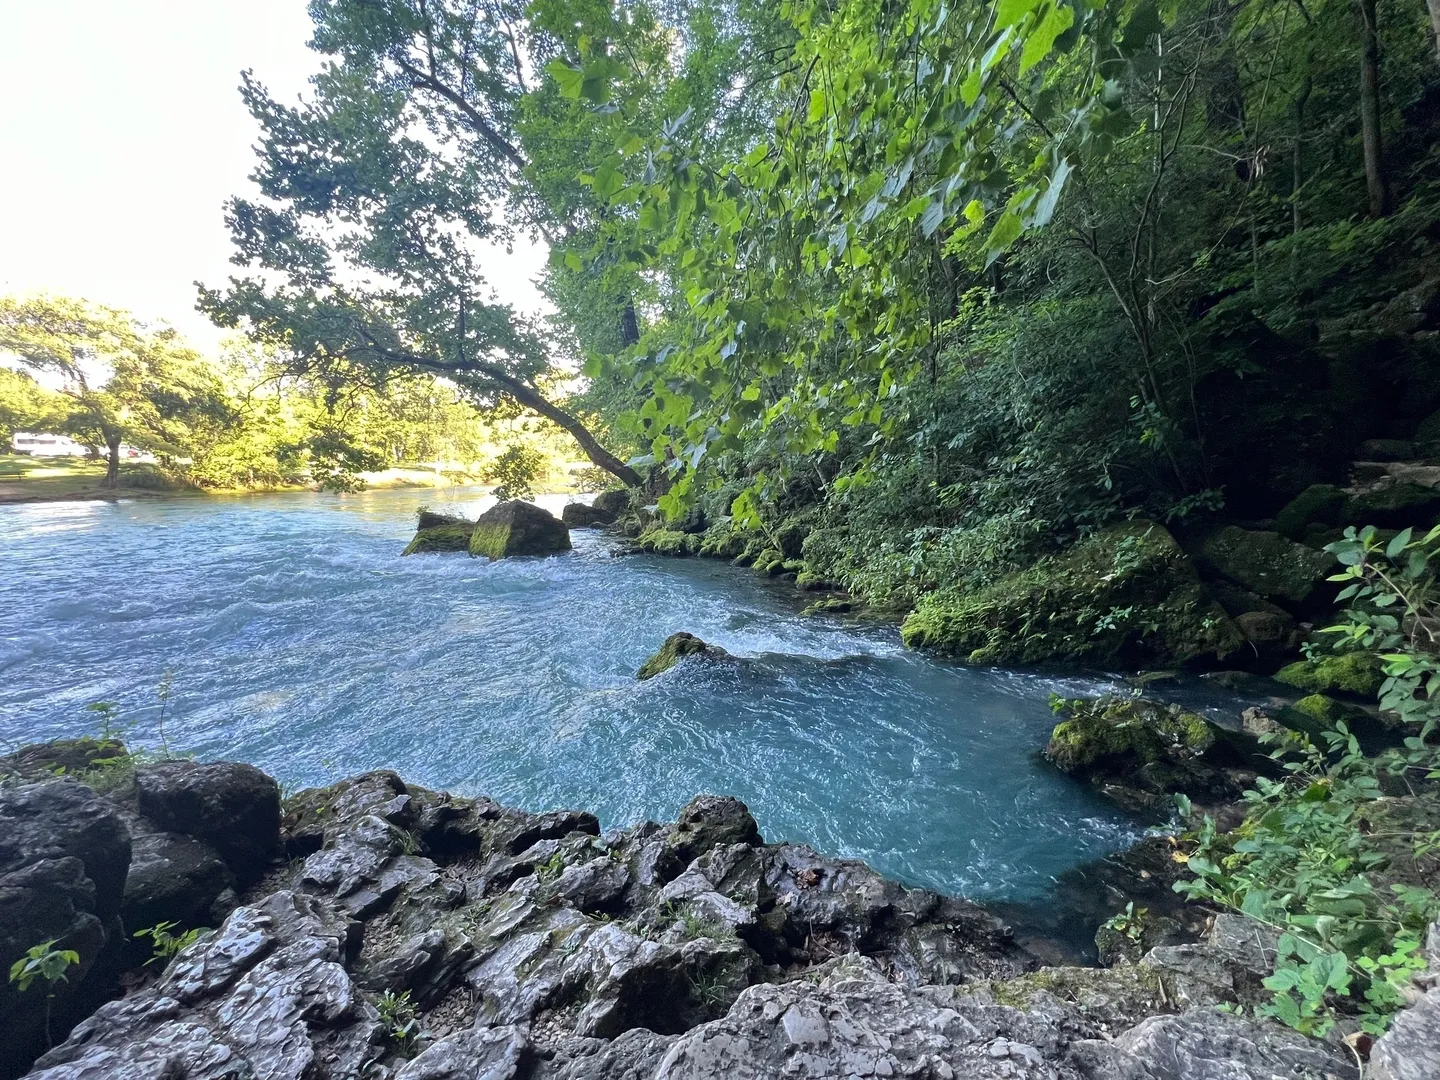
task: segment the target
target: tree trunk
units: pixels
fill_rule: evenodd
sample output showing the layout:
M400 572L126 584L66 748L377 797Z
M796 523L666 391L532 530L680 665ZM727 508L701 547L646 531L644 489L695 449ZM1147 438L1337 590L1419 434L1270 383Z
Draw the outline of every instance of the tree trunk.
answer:
M579 419L548 400L522 380L508 379L498 380L516 401L551 420L571 435L592 463L615 476L629 487L641 487L645 481L638 473L604 448Z
M108 452L106 474L102 486L109 489L114 489L118 487L120 444L121 440L119 434L114 434L107 432L106 436L107 454Z
M1384 217L1390 212L1390 191L1384 169L1380 125L1379 78L1380 55L1376 14L1376 0L1358 0L1362 26L1360 105L1363 151L1370 215L1375 218Z
M1440 0L1427 0L1428 9L1431 17L1432 26L1436 41L1437 61L1440 61Z
M568 432L593 464L612 474L629 487L642 487L645 481L637 472L603 447L581 420L548 400L531 384L494 365L476 360L451 363L400 350L372 346L364 351L388 362L404 364L444 374L463 383L465 375L477 376L492 383L519 404L544 416Z

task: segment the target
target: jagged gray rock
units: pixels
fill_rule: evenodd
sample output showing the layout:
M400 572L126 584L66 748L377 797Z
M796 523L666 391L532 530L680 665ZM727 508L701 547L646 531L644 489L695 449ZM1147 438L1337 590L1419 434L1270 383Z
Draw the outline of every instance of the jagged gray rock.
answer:
M1440 920L1430 926L1426 942L1427 970L1416 979L1416 988L1424 995L1395 1019L1389 1030L1377 1041L1372 1050L1369 1074L1372 1080L1432 1080L1440 1075Z
M6 971L33 946L53 940L57 949L74 951L79 959L54 988L41 984L24 993L6 979L0 986L0 1076L17 1076L45 1046L46 1013L59 1031L104 997L88 976L123 937L119 916L131 855L131 837L118 809L77 781L62 779L0 790L0 963Z
M192 836L214 846L234 874L243 881L259 874L280 846L280 790L275 780L251 765L233 762L198 763L190 761L169 761L140 766L135 772L139 812L162 829Z
M1255 1004L1273 962L1274 935L1239 916L1221 915L1201 943L1152 948L1141 961L1108 968L1039 968L993 917L971 904L886 880L861 862L825 858L802 844L766 844L746 806L733 798L700 796L671 824L645 823L601 836L594 816L570 810L536 814L411 787L391 772L374 772L291 798L285 818L284 848L300 858L272 869L216 931L182 952L153 984L96 1010L34 1066L40 1080L473 1080L719 1080L725 1078L892 1076L1002 1080L1355 1080L1344 1048L1214 1008L1221 1003ZM1431 1077L1439 991L1434 988L1376 1044L1373 1075L1389 1080ZM421 1037L398 1039L390 1018L408 1006L417 1010ZM135 887L147 879L148 844L165 853L165 833L145 833ZM72 783L60 799L91 798ZM82 873L80 858L56 859Z
M65 1042L41 1057L30 1075L43 1080L98 1080L103 1077L263 1078L267 1080L306 1080L319 1075L359 1077L382 1033L376 1012L358 993L345 968L355 943L356 928L329 904L282 890L255 907L237 908L218 935L194 945L178 956L157 984L133 996L106 1004L75 1028Z

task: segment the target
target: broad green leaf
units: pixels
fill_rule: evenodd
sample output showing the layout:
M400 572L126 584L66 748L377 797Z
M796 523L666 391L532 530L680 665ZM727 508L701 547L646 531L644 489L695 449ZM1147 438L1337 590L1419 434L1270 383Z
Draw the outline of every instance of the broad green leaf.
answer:
M1052 52L1056 38L1071 26L1074 20L1074 12L1070 6L1057 6L1052 2L1039 24L1025 39L1020 61L1020 71L1022 75Z

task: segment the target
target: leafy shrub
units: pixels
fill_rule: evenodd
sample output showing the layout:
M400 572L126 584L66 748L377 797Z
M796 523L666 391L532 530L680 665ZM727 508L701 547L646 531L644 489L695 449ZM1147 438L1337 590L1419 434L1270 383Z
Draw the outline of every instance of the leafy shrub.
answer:
M533 499L535 495L534 484L545 472L545 456L538 451L520 444L515 444L506 449L491 465L486 473L486 479L496 484L495 495L497 499Z
M1402 746L1368 758L1345 723L1339 721L1316 742L1309 735L1285 732L1269 736L1286 775L1276 782L1262 777L1245 797L1248 812L1242 827L1222 835L1208 817L1195 835L1187 865L1194 879L1177 883L1178 891L1236 910L1278 930L1276 967L1264 983L1272 998L1260 1010L1305 1033L1325 1035L1341 1014L1354 1015L1366 1031L1381 1032L1405 1001L1412 977L1426 966L1420 945L1428 925L1440 912L1440 899L1404 870L1436 859L1440 838L1424 808L1434 798L1385 799L1386 785L1413 792L1440 779L1440 746L1436 739L1440 710L1440 657L1435 569L1440 526L1417 541L1408 529L1383 544L1374 528L1352 529L1328 548L1345 568L1331 579L1346 583L1339 600L1349 604L1340 623L1327 629L1341 649L1364 649L1378 656L1385 669L1379 704L1411 726Z

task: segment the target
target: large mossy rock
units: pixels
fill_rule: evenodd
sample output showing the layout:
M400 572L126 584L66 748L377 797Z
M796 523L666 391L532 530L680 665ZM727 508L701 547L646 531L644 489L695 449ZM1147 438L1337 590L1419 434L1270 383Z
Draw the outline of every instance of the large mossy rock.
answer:
M1276 531L1292 540L1303 541L1309 526L1335 527L1345 524L1350 497L1345 491L1331 484L1314 484L1298 494L1277 514L1275 521Z
M1209 531L1201 538L1194 551L1197 563L1204 569L1231 581L1265 598L1292 606L1303 606L1313 598L1336 562L1333 555L1307 547L1275 532L1247 530L1232 525Z
M597 494L592 502L592 507L601 512L611 515L612 521L631 507L633 496L632 490L625 488L607 490Z
M441 513L422 508L418 514L417 531L414 537L404 550L401 555L442 552L462 552L468 550L474 522L460 517Z
M1208 655L1221 659L1240 647L1244 638L1224 611L1205 594L1195 570L1169 532L1159 525L1140 520L1109 528L1068 550L978 590L944 589L925 595L901 627L906 645L933 648L975 664L1011 664L1061 660L1169 664L1186 663Z
M563 522L534 504L519 500L511 500L497 505L479 517L471 534L468 550L472 556L494 559L519 556L542 556L572 550L569 531Z
M1371 699L1377 695L1385 679L1383 663L1377 654L1365 652L1351 652L1325 656L1318 660L1300 660L1281 669L1273 677L1278 681L1310 693L1328 693L1337 691Z
M658 652L643 664L635 677L640 680L650 679L673 667L686 657L696 656L714 660L729 658L730 654L717 646L710 645L694 635L684 631L669 635Z
M1256 741L1246 734L1222 730L1197 713L1142 698L1115 697L1072 701L1066 707L1066 718L1055 726L1043 755L1062 772L1084 778L1104 794L1127 808L1142 809L1166 805L1173 794L1181 793L1209 803L1236 799L1254 777L1262 758Z

